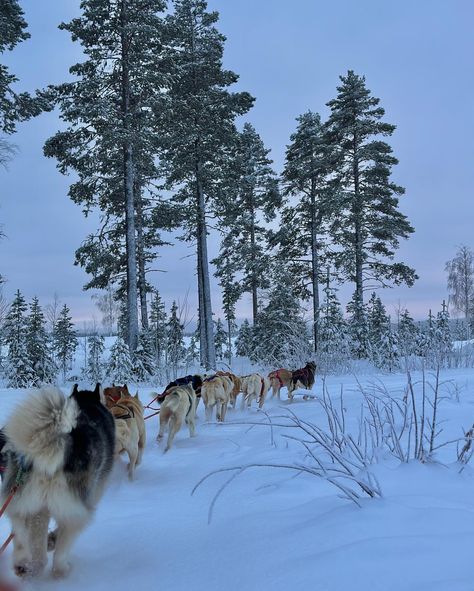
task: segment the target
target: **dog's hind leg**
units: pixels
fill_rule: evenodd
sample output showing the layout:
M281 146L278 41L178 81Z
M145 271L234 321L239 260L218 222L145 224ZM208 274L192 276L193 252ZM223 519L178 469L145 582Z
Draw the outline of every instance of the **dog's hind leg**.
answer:
M47 551L48 531L49 515L46 510L25 517L11 516L12 527L14 535L14 550L13 555L14 571L17 576L22 577L32 577L36 576L42 572L47 563Z
M57 578L62 578L68 575L70 570L70 565L68 560L70 549L76 538L87 524L88 518L83 519L67 520L59 520L56 532L56 539L52 570L53 576Z
M165 449L166 453L171 447L175 436L178 431L180 430L181 426L181 421L175 417L173 416L170 421L170 425L168 438L167 445Z
M185 419L187 425L189 429L190 437L195 437L195 418L196 417L192 416L192 410L191 413L189 417Z
M127 451L129 457L128 472L128 477L130 481L133 481L135 476L135 468L137 464L138 450L137 446L132 445L130 450L129 448Z

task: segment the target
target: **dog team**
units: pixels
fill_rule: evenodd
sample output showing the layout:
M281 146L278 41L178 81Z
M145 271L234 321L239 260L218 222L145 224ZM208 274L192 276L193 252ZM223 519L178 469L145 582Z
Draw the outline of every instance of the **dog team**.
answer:
M13 539L13 566L15 574L22 578L34 577L42 573L48 562L48 552L53 552L52 573L55 578L64 578L70 570L69 553L76 538L89 522L102 495L115 458L123 452L129 454L128 477L133 480L136 468L141 462L146 440L144 408L137 394L133 397L126 386L114 386L102 389L98 383L94 390L80 390L76 384L68 398L56 387L46 387L32 391L16 409L0 432L0 472L2 479L0 502L0 517L5 511L11 520ZM271 372L267 378L256 374L239 377L229 372L218 371L211 376L190 375L170 383L161 394L154 397L160 404L158 441L169 431L165 451L169 450L176 434L185 421L191 437L195 435L196 410L202 397L207 422L212 420L215 406L217 421L224 422L228 405L235 409L238 396L242 393L241 408L250 407L254 399L262 409L269 389L279 398L281 388L286 386L290 403L297 388L310 390L314 384L316 365L310 361L304 368L293 371L282 369ZM56 529L48 533L50 519L55 521Z

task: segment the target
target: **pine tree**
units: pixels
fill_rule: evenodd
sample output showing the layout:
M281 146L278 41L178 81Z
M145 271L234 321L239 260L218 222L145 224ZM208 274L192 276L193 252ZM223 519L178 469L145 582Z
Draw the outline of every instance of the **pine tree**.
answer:
M170 37L169 46L169 60L173 64L170 87L167 97L169 104L163 124L164 134L162 161L168 188L176 190L175 199L187 211L184 219L185 239L196 242L201 362L207 369L215 367L215 348L213 337L212 313L207 244L207 209L212 207L216 196L216 188L223 177L224 163L235 138L235 118L248 111L253 100L247 93L231 92L227 89L237 81L237 75L222 67L223 50L225 38L217 30L218 12L206 12L207 4L204 0L173 0L174 12L166 18Z
M133 363L128 345L121 337L117 337L115 342L110 351L110 356L106 371L108 377L110 381L115 384L124 384L131 380L133 372Z
M215 324L215 337L216 356L219 361L222 361L225 352L224 349L228 342L228 335L224 329L223 324L220 317Z
M348 324L348 334L350 339L352 356L358 359L365 359L370 357L370 348L368 330L368 326L366 306L360 304L360 303L356 298L355 292L347 306L347 312L349 316L347 324Z
M350 346L347 327L343 315L340 303L337 297L335 288L330 287L329 272L324 290L324 295L319 314L319 335L318 360L323 362L326 369L336 371L345 369L350 357Z
M133 375L138 382L148 382L155 372L155 368L153 347L153 343L150 334L146 331L142 331L139 336L139 342L136 350L133 356Z
M273 366L286 365L296 367L304 365L309 358L311 353L309 340L299 301L291 290L282 289L279 284L270 291L268 303L259 314L255 328L250 360Z
M448 365L450 360L450 356L453 350L453 344L450 326L450 316L445 301L443 301L442 310L437 314L434 339L433 348L433 352L435 355L437 364L444 366Z
M29 362L29 358L27 352L27 321L26 317L27 305L24 298L18 289L5 320L4 331L4 342L8 349L6 364L6 376L8 380L8 387L17 388L23 388L31 386L34 381L34 374Z
M7 136L15 134L17 122L25 121L40 114L43 110L50 110L51 106L44 93L40 92L34 97L25 92L17 93L16 88L17 79L4 64L0 64L0 131ZM0 4L0 53L13 50L18 44L28 39L31 35L26 31L27 27L22 8L17 0L3 0ZM14 148L3 138L0 144L0 164L5 165L14 152Z
M46 322L37 297L34 297L30 306L30 313L26 321L26 350L28 363L32 370L33 376L33 382L36 387L42 384L52 383L56 377L57 368L54 363L50 347L50 338L46 331Z
M199 351L197 346L199 338L199 335L193 334L191 336L189 344L186 350L186 361L187 365L194 365L195 362L199 360Z
M71 318L69 308L64 304L57 321L53 334L53 347L59 367L61 370L65 382L67 371L71 368L74 355L78 345L77 335L74 329L74 325Z
M271 166L272 162L268 157L270 150L266 149L261 138L250 124L246 122L242 132L237 135L232 157L228 163L228 170L223 188L223 202L220 216L225 229L224 250L213 262L220 271L225 265L231 265L234 274L238 273L243 279L239 282L241 293L250 293L252 298L252 311L254 324L258 313L258 290L269 288L269 269L271 260L267 243L268 231L262 221L269 222L275 218L277 209L281 203L276 176Z
M153 343L153 347L155 358L155 367L161 367L163 362L166 351L167 333L166 324L167 326L167 316L164 303L158 291L156 289L152 300L150 312L150 325L149 330Z
M236 344L236 354L241 357L250 357L252 353L253 343L253 336L254 332L252 327L247 319L245 319L240 328L237 335Z
M401 355L408 357L413 355L417 355L419 351L420 339L420 332L415 322L409 313L407 309L406 309L401 313L398 328L398 337L399 347Z
M104 372L105 366L103 358L104 350L105 350L104 337L98 334L92 334L88 340L88 354L86 374L87 378L92 384L102 382L104 378Z
M242 292L241 287L235 277L236 271L233 266L233 262L231 259L231 241L225 237L221 243L219 257L213 261L217 266L215 276L219 278L219 283L222 293L222 307L227 326L227 360L230 367L231 364L233 351L232 342L232 338L236 331L236 325L235 321L236 317L235 309Z
M390 180L391 170L398 162L392 153L392 148L379 138L392 135L395 126L382 121L385 111L379 104L380 100L372 96L365 83L365 79L350 70L346 76L341 76L341 84L338 88L338 97L328 102L331 112L327 125L327 139L332 151L331 168L333 172L338 196L338 213L334 218L331 230L333 239L339 247L336 251L336 265L345 278L355 283L354 313L358 316L363 314L363 295L366 284L386 286L391 283L412 285L417 277L413 269L400 262L392 262L401 239L407 239L414 230L405 216L398 209L399 203L398 196L404 194L404 189Z
M78 79L55 87L54 92L63 118L70 126L48 140L45 146L45 155L57 158L60 172L75 171L79 178L70 188L69 195L87 214L96 207L102 212L101 229L94 235L89 236L76 254L76 259L93 277L86 287L103 288L126 272L126 281L122 287L127 296L127 339L132 352L138 344L138 313L137 304L139 281L142 292L147 290L146 279L140 274L145 272L146 260L156 256L146 243L144 233L150 224L147 240L154 246L161 243L156 224L161 218L161 207L150 214L145 189L158 175L156 167L159 120L164 104L167 75L163 67L163 20L160 15L165 9L165 0L82 0L82 15L59 27L69 31L74 41L79 41L87 60L72 67L71 72ZM146 293L141 293L141 302L146 301ZM147 317L146 310L142 311L142 319Z
M167 356L168 362L172 367L174 376L176 376L178 367L180 363L185 357L184 338L183 326L178 315L178 307L175 301L173 301L167 326Z
M327 225L332 215L332 207L331 192L328 187L328 150L323 126L319 114L309 111L297 118L298 126L296 132L290 138L291 144L287 147L285 165L282 177L286 194L289 198L282 213L281 228L275 238L280 247L278 257L288 262L291 276L297 293L304 299L311 298L313 303L313 332L314 350L318 351L319 315L320 305L319 288L321 269L327 245ZM299 200L294 202L295 197Z

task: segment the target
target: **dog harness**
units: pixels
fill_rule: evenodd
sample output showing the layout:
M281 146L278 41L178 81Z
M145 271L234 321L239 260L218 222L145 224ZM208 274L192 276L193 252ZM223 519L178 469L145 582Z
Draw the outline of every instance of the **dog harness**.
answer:
M115 419L121 419L125 420L130 419L135 417L135 414L133 409L121 404L117 403L113 406L120 408L125 411L123 415L117 416L113 415Z

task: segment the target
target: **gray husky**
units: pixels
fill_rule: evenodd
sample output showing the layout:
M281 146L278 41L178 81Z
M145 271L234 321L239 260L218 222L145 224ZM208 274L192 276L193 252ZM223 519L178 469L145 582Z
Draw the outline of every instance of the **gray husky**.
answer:
M14 548L13 552L14 572L21 577L36 576L42 572L47 563L47 550L54 550L52 569L54 577L63 577L68 574L70 567L68 560L69 551L76 537L88 523L101 496L113 463L115 439L114 418L101 402L99 384L94 391L79 391L76 384L71 395L67 399L58 388L49 387L34 391L16 408L3 430L6 440L5 450L7 459L1 497L3 502L17 483L18 489L6 511L12 523ZM48 537L48 525L52 517L58 526Z

